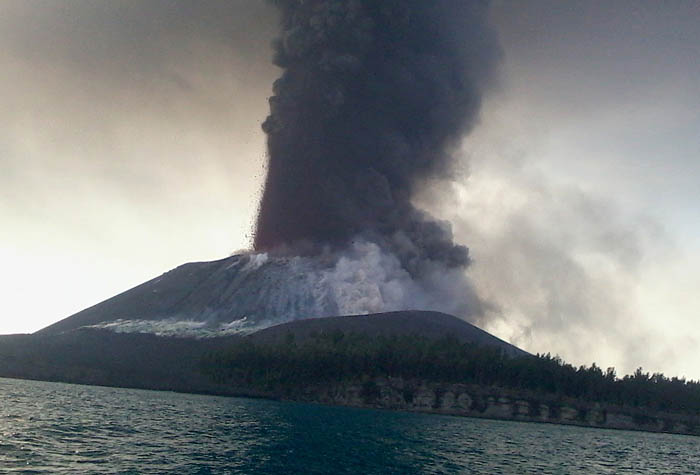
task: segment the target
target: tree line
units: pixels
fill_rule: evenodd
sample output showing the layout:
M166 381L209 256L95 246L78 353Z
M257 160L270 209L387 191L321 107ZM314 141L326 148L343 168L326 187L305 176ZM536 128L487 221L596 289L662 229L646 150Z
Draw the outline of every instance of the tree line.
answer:
M613 367L604 371L596 365L576 367L551 354L533 356L511 357L497 347L479 346L449 337L430 339L419 336L373 336L335 331L315 334L299 343L291 333L282 342L259 344L247 339L224 351L207 353L202 359L201 368L204 373L218 383L270 390L286 390L310 385L379 377L397 377L447 383L462 383L529 391L596 402L677 412L700 414L700 382L676 377L669 378L660 373L648 374L640 368L632 374L618 377Z

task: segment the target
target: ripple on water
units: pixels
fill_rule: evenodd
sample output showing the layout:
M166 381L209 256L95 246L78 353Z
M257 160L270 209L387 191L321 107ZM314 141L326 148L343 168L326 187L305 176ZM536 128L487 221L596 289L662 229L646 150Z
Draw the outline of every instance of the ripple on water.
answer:
M650 434L547 425L344 408L232 398L223 398L0 379L4 405L0 417L0 466L7 473L272 473L361 473L365 474L458 473L695 473L700 461L697 438L662 434Z

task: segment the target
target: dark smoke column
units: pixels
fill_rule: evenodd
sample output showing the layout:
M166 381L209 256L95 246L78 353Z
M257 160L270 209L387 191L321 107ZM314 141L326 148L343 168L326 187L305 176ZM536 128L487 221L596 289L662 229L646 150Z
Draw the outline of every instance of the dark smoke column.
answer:
M408 271L416 275L431 261L452 267L468 265L468 249L453 243L449 224L437 222L413 207L410 196L422 179L437 175L450 176L452 161L450 152L473 124L480 108L482 90L489 80L500 52L494 35L487 23L488 2L475 0L275 0L281 12L282 33L275 43L275 63L283 69L283 75L274 83L269 115L262 127L268 136L269 165L254 243L256 250L266 250L281 246L293 247L300 243L341 247L357 236L371 240L397 256Z

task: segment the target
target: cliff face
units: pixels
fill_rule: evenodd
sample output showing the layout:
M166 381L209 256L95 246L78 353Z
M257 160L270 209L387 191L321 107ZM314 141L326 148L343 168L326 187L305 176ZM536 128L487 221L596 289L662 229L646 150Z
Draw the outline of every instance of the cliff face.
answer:
M491 388L461 384L446 384L409 381L398 378L378 378L362 381L342 382L326 386L308 387L297 393L283 395L266 395L277 398L346 406L414 411L494 419L551 423L603 428L700 435L700 417L636 408L631 408L535 395L498 388Z

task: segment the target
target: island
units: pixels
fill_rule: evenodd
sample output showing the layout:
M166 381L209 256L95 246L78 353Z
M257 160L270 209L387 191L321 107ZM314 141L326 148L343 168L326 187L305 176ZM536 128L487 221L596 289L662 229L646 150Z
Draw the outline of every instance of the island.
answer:
M462 416L645 431L700 435L700 382L645 373L640 367L634 374L619 377L612 368L604 370L596 365L575 367L552 355L531 355L458 318L435 312L406 311L360 316L333 317L299 320L271 327L246 335L202 338L166 336L142 333L120 333L101 328L81 327L66 331L0 337L0 376L86 384L262 398L392 410L415 411Z

